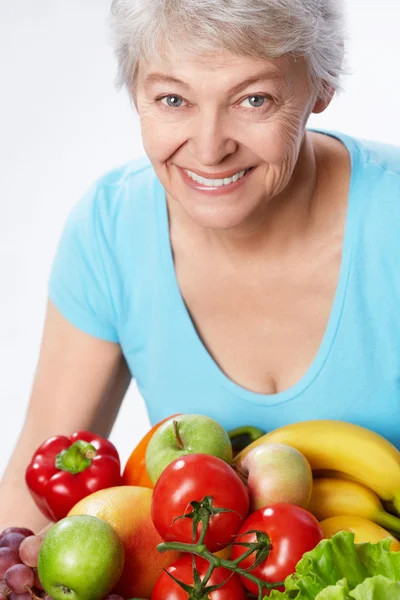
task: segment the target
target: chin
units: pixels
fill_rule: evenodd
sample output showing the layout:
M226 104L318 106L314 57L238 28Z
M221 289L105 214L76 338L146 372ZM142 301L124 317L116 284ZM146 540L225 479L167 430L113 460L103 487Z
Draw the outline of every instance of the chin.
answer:
M215 230L229 230L237 228L244 224L250 217L253 211L251 207L237 206L239 207L227 206L197 205L186 206L181 204L182 207L193 222L197 225L204 228Z
M192 222L199 227L214 230L231 230L240 227L253 217L261 203L265 202L266 188L264 179L257 173L257 169L253 168L246 175L233 183L233 188L215 188L205 191L186 178L176 169L172 171L172 177L159 177L169 197Z

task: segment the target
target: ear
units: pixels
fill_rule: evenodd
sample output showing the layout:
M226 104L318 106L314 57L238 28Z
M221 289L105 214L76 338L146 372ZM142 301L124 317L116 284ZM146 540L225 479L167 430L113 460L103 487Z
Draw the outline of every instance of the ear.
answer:
M335 90L325 82L323 82L321 87L322 87L321 91L318 95L311 112L316 114L320 114L328 107L334 96Z

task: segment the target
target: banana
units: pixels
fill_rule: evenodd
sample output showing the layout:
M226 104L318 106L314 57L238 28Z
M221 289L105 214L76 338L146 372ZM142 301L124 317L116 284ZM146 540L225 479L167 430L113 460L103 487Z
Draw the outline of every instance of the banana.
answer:
M313 485L311 499L307 508L320 521L331 517L344 515L351 516L349 515L364 517L395 533L400 534L400 518L385 511L379 498L373 491L359 483L347 480L332 478L321 478L313 480Z
M400 542L387 531L375 523L362 517L354 516L336 516L324 520L319 523L321 527L325 538L329 538L339 531L348 531L354 533L355 537L354 540L357 543L369 542L376 543L388 537L392 539L390 547L392 551L400 551Z
M234 463L239 464L245 455L254 447L260 444L274 442L283 443L294 447L305 455L313 470L330 470L343 472L346 478L352 479L372 489L381 499L392 502L396 509L400 514L400 452L388 441L380 435L365 428L348 422L336 420L310 420L287 425L274 430L257 439L238 454L235 458Z

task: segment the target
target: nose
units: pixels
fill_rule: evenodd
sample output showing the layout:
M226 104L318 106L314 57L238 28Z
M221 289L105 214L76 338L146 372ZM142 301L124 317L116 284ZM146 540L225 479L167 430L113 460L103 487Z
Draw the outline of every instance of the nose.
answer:
M206 166L212 166L220 163L227 156L236 152L238 145L233 136L228 123L218 111L208 110L199 113L193 121L188 142L190 151L197 163Z

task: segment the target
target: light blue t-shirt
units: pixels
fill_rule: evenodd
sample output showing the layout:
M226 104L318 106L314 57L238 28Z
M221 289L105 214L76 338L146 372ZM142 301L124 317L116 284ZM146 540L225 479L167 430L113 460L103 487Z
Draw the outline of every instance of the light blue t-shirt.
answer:
M197 333L180 292L175 272L169 234L168 215L164 190L147 158L135 161L106 175L96 183L71 212L59 245L50 279L49 291L51 300L71 323L92 336L119 343L145 402L152 423L178 412L203 413L215 418L228 429L247 424L269 430L290 422L321 418L340 419L361 424L384 435L400 448L400 148L375 142L361 141L339 133L325 132L342 140L351 154L352 170L341 268L336 292L327 327L318 351L307 371L295 385L279 393L267 395L250 391L233 382L216 364Z

